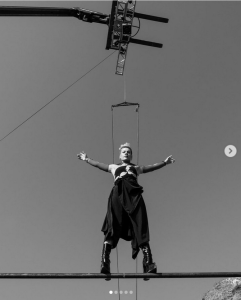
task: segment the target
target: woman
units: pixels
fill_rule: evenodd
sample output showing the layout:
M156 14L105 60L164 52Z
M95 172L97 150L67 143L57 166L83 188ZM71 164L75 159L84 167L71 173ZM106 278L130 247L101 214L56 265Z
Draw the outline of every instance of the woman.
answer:
M139 248L141 248L144 256L143 261L143 273L156 273L157 269L156 265L153 261L149 241L149 231L147 214L145 204L142 196L143 188L138 184L137 180L138 174L147 173L159 169L167 165L175 162L171 155L161 162L153 165L143 166L138 166L131 163L132 157L132 150L129 143L126 143L120 146L120 164L113 164L107 165L90 159L84 151L77 155L79 159L87 162L87 163L104 171L112 173L114 180L114 187L113 187L108 200L108 207L106 216L102 228L105 236L102 254L101 269L101 273L110 274L110 261L109 257L111 250L116 247L120 238L128 241L132 241L132 258L135 259L139 252Z

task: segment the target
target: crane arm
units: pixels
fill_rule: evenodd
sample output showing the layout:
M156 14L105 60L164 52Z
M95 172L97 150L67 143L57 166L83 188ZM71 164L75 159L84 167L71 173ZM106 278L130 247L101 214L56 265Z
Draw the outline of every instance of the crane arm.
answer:
M31 7L11 6L0 6L0 16L8 16L6 17L13 16L33 16L50 17L54 17L58 16L63 17L74 17L79 19L83 21L92 23L92 22L104 24L108 25L109 23L109 15L77 7L75 8L64 8L42 7Z

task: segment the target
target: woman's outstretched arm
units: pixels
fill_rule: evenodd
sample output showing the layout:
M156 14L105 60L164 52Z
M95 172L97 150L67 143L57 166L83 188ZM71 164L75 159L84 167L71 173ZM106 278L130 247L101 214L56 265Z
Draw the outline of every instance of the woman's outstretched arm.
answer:
M152 165L144 166L142 167L143 171L143 173L146 173L154 171L163 167L167 165L168 164L174 163L176 159L172 158L172 154L171 156L167 157L165 160L160 163L157 163Z
M90 158L89 159L86 153L82 151L82 152L79 153L81 154L77 154L78 159L85 161L92 166L99 168L100 170L108 172L109 171L108 168L109 166L106 164L98 162Z

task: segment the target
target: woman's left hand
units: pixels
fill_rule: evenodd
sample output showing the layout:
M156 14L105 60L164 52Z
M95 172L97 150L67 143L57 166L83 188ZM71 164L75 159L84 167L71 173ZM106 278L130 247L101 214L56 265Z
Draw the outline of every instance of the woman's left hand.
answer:
M175 162L175 160L172 156L171 154L170 156L165 159L164 162L166 162L166 164L170 164Z

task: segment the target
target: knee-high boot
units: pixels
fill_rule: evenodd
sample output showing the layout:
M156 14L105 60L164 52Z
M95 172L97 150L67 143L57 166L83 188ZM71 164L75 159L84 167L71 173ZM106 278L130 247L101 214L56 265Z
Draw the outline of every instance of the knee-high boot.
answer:
M143 273L157 273L157 267L155 263L153 262L152 257L151 251L149 243L147 243L142 246L141 247L144 256L143 259ZM146 280L150 280L147 278L143 279Z
M102 253L101 270L100 272L106 274L110 274L110 261L109 257L111 250L111 245L107 243L104 243Z

